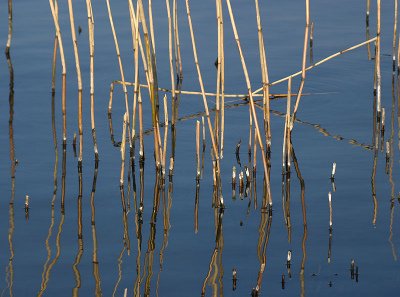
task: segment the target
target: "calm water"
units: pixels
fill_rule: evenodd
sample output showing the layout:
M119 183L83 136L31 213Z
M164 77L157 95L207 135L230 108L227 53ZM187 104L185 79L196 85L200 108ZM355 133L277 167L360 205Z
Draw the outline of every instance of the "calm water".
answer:
M208 130L204 161L203 177L200 181L197 231L195 210L196 192L195 128L198 117L178 122L173 182L161 189L158 213L153 210L156 179L153 159L153 135L145 135L146 160L142 182L137 161L128 181L126 173L124 192L129 211L124 218L119 185L121 159L120 148L112 143L107 112L111 81L121 79L105 2L93 4L95 24L95 118L100 160L96 171L90 126L89 55L86 7L84 2L74 2L75 24L83 29L78 39L84 96L82 198L79 193L80 181L72 144L74 132L78 131L77 108L77 82L67 3L60 3L60 21L67 65L67 150L62 154L61 63L58 57L53 123L51 86L54 26L48 2L18 1L13 4L13 36L10 54L13 71L13 104L9 103L10 73L6 57L0 58L0 142L0 204L0 263L2 296L123 296L126 287L130 296L201 296L203 289L206 296L247 296L260 281L260 295L311 296L394 296L400 289L399 251L399 136L397 75L392 86L392 45L394 4L382 3L382 105L386 110L384 142L389 141L391 151L387 166L384 149L373 150L374 140L373 94L374 60L370 60L366 46L344 54L307 72L304 93L311 94L302 97L292 137L294 152L304 185L303 196L300 179L293 165L290 183L290 229L286 223L288 212L282 203L282 179L281 168L284 119L280 114L286 110L286 99L271 101L272 119L271 189L274 204L272 217L261 211L263 193L261 154L257 159L258 175L250 194L241 200L236 186L236 200L232 199L231 172L233 166L240 170L249 165L247 150L249 133L248 104L227 110L224 158L221 162L223 192L226 208L222 216L212 208L212 172L211 143ZM304 33L305 11L304 2L292 1L260 3L270 82L300 71ZM311 1L310 13L314 28L313 62L366 40L365 1ZM215 93L217 45L215 2L208 1L192 1L191 10L200 64L206 91ZM256 19L254 4L241 1L231 1L253 89L261 87ZM168 51L168 32L165 3L153 0L159 86L170 89ZM246 93L246 85L227 11L224 5L226 61L226 92L230 94ZM134 80L133 52L127 3L111 3L126 80ZM199 90L184 2L180 0L178 11L183 70L183 90ZM116 143L121 142L122 118L125 108L122 87L116 84L112 116L113 136ZM181 95L178 117L184 117L205 111L201 96ZM7 8L3 4L0 31L5 48L8 31ZM144 128L151 129L150 106L144 88ZM376 34L376 10L372 3L370 20L370 39ZM332 192L333 230L330 237L328 192ZM138 220L135 205L143 192L144 212ZM286 93L287 83L271 86L271 94ZM241 166L236 163L235 147L242 137ZM333 162L338 163L334 191L330 178ZM29 221L24 210L25 195L30 195ZM352 278L350 269L352 258L360 273ZM287 250L292 250L291 271L286 268ZM233 291L232 268L237 270L237 288ZM61 212L61 197L65 190L65 213ZM292 93L297 92L299 77L293 80ZM264 274L259 273L264 256L266 260ZM172 154L169 132L167 159ZM133 90L131 86L127 91L132 105ZM227 99L229 106L244 101ZM210 108L214 106L212 97L208 97ZM65 160L65 188L62 184ZM286 281L282 290L282 274Z

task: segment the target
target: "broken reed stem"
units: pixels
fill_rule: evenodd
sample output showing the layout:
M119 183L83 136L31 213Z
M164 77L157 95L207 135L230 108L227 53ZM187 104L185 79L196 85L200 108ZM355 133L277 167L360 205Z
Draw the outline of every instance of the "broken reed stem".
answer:
M26 211L29 210L29 195L26 195L25 202L25 209Z
M336 53L312 65L306 68L305 71L307 71L329 60L342 54L357 48L368 43L375 41L378 38L376 37L373 38L366 41L351 47L347 49ZM280 83L289 79L289 77L294 77L299 75L302 74L302 70L297 72L284 78L278 80L269 84L269 86L271 86ZM262 88L260 88L253 92L253 95L262 91Z
M285 165L286 153L289 153L289 146L286 150L286 143L290 144L288 143L290 142L286 140L289 136L290 132L289 128L290 114L291 94L291 76L288 81L287 103L287 107L285 119L284 136L283 144L283 148L282 165L283 165L282 169L282 173L284 176L285 172Z
M259 42L260 62L262 75L263 87L262 86L263 94L263 102L264 124L267 147L267 151L270 151L271 141L270 117L269 104L269 81L267 65L266 58L264 42L261 24L259 9L259 5L258 0L255 0L257 18L258 34Z
M309 0L306 0L306 24L304 42L303 54L302 69L302 76L296 101L293 112L290 124L290 131L292 131L294 123L294 121L297 111L305 81L306 65L307 47L308 43L309 27Z
M83 141L82 118L82 80L80 66L79 55L76 37L73 9L72 4L72 0L68 0L69 13L70 17L71 34L73 45L74 50L76 67L78 84L78 117L79 137L80 141L79 142L79 152L78 163L80 167L82 162Z
M377 24L376 55L376 64L377 70L376 68L377 82L377 114L378 118L380 118L381 112L381 81L380 60L380 35L381 15L381 1L377 0Z
M119 48L114 26L113 21L109 0L106 0L108 11L110 23L113 34L115 45L116 51L118 58L120 68L121 76L121 80L122 80L125 97L126 110L127 116L127 123L128 127L129 139L130 148L132 148L132 140L130 128L130 124L129 107L128 103L127 90L125 82L124 73L123 71L122 60L121 60Z
M90 57L90 85L91 107L91 124L93 140L94 146L95 160L98 160L98 149L95 130L94 107L94 21L92 7L91 0L86 0L88 17L88 29L89 35Z
M253 96L252 95L251 86L245 62L238 35L231 6L230 0L226 0L230 16L232 26L236 42L238 47L239 53L241 58L242 66L246 80L249 96L250 107L253 115L254 121L262 156L264 168L264 172L267 185L267 195L269 199L269 204L271 210L272 208L272 200L270 186L269 174L267 168L267 163L263 145L260 133L258 122L256 115L254 104Z
M121 168L121 173L120 182L120 186L123 186L124 182L124 175L125 159L125 155L126 137L126 125L128 120L128 116L126 112L125 113L123 119L123 129L122 134L121 151L121 161L122 159Z
M218 148L216 146L214 135L210 118L208 106L206 97L205 95L203 82L197 56L197 53L192 24L191 17L190 13L189 0L186 0L186 4L188 19L190 30L193 49L194 58L197 69L199 82L201 88L205 110L208 122L209 129L212 142L212 145L217 165L218 174L221 175L219 160Z
M62 102L63 124L63 144L65 147L66 143L66 90L66 69L64 52L62 40L61 33L58 21L58 12L56 12L53 1L49 0L49 2L53 17L57 34L60 50L61 61L63 70L62 72L63 76L62 98Z
M163 180L165 177L165 172L166 154L167 145L168 127L169 124L168 119L167 98L167 97L165 94L164 99L164 116L165 120L164 131L164 142L163 146L162 163L162 172Z
M398 0L395 0L395 14L394 27L393 44L393 73L395 70L395 53L396 43L397 25L397 16L398 4Z
M234 189L236 182L236 168L237 167L233 166L232 179L232 185Z
M336 163L333 163L333 166L331 176L331 180L334 180L335 173L336 169Z
M332 207L331 196L331 192L329 192L328 197L329 202L330 216L329 229L332 230Z
M200 175L200 121L197 120L196 125L196 159L197 169L196 178L199 179Z

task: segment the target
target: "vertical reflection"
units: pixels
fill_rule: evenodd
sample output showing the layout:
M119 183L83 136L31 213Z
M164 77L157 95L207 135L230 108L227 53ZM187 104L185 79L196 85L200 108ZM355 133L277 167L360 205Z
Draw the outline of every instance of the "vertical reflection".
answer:
M76 286L73 288L72 292L72 296L78 296L78 292L80 287L81 287L81 278L79 270L77 266L79 264L83 254L83 247L82 226L82 167L78 166L79 185L78 208L78 213L77 218L78 216L78 253L72 268L73 269L76 282Z
M111 142L113 145L117 147L119 145L115 142L114 137L113 131L112 118L111 113L108 113L109 125L110 132Z
M13 202L15 195L15 167L17 164L17 160L15 157L15 153L13 133L13 120L14 112L13 108L14 102L14 92L13 88L14 84L13 79L14 78L13 69L10 56L9 55L9 47L7 47L6 54L8 64L10 73L10 81L9 104L10 108L9 113L10 113L9 124L9 136L10 148L11 172L10 172L12 181L11 186L11 196L9 204L9 223L8 238L10 250L10 257L8 265L6 268L6 277L7 287L3 291L3 295L5 291L8 287L10 296L12 296L12 290L14 278L13 263L14 254L13 245L12 239L15 226L14 225L14 207ZM11 9L11 0L9 2L9 9ZM10 19L10 24L12 29L12 23ZM9 41L11 38L9 34ZM11 13L11 10L8 12Z
M269 239L270 232L272 221L272 213L268 214L267 210L268 209L264 208L261 211L261 219L259 229L258 228L259 236L257 246L257 253L260 263L260 267L258 275L257 280L256 292L258 293L261 289L261 283L266 264L266 252ZM265 228L267 225L267 232L265 232Z
M195 229L195 233L199 232L198 231L198 218L199 204L199 200L200 184L200 180L198 179L196 179L196 188L195 205L194 221Z
M377 121L376 129L375 134L375 139L374 156L372 172L371 180L372 190L372 195L374 206L372 223L375 225L377 218L378 202L376 198L375 178L376 173L376 169L378 156L379 142L378 140L380 128L380 121Z
M99 265L97 257L97 239L95 223L95 210L94 199L96 187L98 170L98 160L95 161L95 166L93 182L92 190L91 195L91 214L92 212L91 219L92 232L93 248L93 275L95 279L96 284L95 285L95 296L97 297L102 296L101 287L101 281L99 273Z
M129 256L130 254L130 243L128 230L128 226L127 215L125 197L124 192L124 188L123 184L120 188L121 200L123 212L122 216L124 228L124 242L127 246L127 250Z
M367 39L365 40L369 40L370 39L369 34L370 36L369 31L369 20L367 17L366 22L366 37ZM371 55L370 43L367 43L368 59L371 60L372 60Z
M299 275L301 288L301 297L305 297L305 278L304 273L306 257L306 249L305 245L307 237L307 224L306 215L305 194L305 184L304 180L301 175L301 174L295 153L293 143L291 146L292 157L296 172L297 176L299 179L301 187L301 202L302 206L303 222L304 231L303 235L302 244L303 257L302 261Z
M222 222L224 210L223 208L214 208L215 216L215 234L216 238L215 243L215 247L211 259L208 272L206 277L203 283L201 297L205 296L206 290L206 286L208 279L209 279L214 267L214 272L211 278L211 285L213 289L213 293L212 296L217 296L218 290L218 286L216 282L219 273L219 277L218 282L220 285L220 296L223 296L222 278L223 278L222 260L223 240L223 228ZM217 263L217 258L219 260Z

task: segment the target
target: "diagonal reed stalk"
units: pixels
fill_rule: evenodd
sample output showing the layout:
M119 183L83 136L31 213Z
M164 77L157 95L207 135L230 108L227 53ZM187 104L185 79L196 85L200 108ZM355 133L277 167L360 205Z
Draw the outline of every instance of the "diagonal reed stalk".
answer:
M306 63L307 50L309 31L309 0L306 0L306 24L304 42L303 54L302 67L302 76L300 84L299 89L294 108L290 123L290 131L292 131L294 123L294 121L300 101L303 88L305 83Z
M111 10L109 2L109 0L106 0L107 4L108 11L110 23L113 34L115 45L119 63L121 75L121 79L123 83L123 87L125 96L125 101L127 117L127 121L129 137L130 148L132 149L132 140L130 128L130 120L129 109L127 91L125 81L124 74L121 57L120 58L120 54L117 37L115 31Z
M71 34L73 45L74 50L76 67L78 84L78 115L79 137L79 149L78 166L81 167L82 165L83 138L82 121L82 79L80 67L79 55L76 36L73 11L72 0L68 0L69 14L70 16Z
M194 36L192 23L191 18L189 3L189 0L186 0L186 5L189 25L191 36L193 50L194 58L198 74L199 83L201 88L206 115L207 117L210 134L211 137L213 150L216 161L217 168L218 174L218 179L220 182L220 175L221 175L219 158L218 149L216 145L210 117L207 101L205 94L203 82L199 64L198 62L196 46ZM222 202L222 196L220 196L221 200Z
M66 143L66 90L66 69L64 52L62 40L61 33L58 21L58 15L56 11L55 6L52 0L49 0L49 2L53 17L58 38L58 44L59 42L61 60L63 72L62 70L63 77L62 98L62 103L63 123L63 144L65 147Z
M258 141L260 146L262 157L264 168L264 172L267 185L267 194L269 201L269 205L271 211L272 209L272 199L271 195L269 175L267 167L267 163L263 145L262 140L260 133L258 122L255 110L253 96L252 94L250 80L248 74L246 65L241 47L239 39L231 6L230 0L226 0L230 16L232 26L235 38L238 48L241 59L243 69L246 80L249 96L250 107L254 120L255 127L257 134Z
M90 86L91 108L91 126L94 146L95 160L97 161L99 160L98 155L98 148L97 144L95 128L94 109L94 20L92 8L91 0L86 0L88 17L88 28L89 36L90 58Z
M265 130L267 147L266 148L268 153L270 151L271 141L270 117L269 106L269 80L267 66L265 50L264 42L261 24L259 9L259 5L258 0L255 0L256 12L257 16L258 36L259 40L260 62L262 75L263 87L262 86L263 94L263 99L264 121L264 126Z

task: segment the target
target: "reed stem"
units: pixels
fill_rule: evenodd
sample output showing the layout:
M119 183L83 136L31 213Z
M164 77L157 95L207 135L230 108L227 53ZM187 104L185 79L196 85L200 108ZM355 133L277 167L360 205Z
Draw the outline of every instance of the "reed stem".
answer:
M396 53L395 55L396 44L397 26L397 18L398 4L398 0L395 0L395 14L394 27L393 44L393 73L395 70L395 65Z
M199 179L200 175L200 121L197 120L196 125L196 160L197 168L196 179Z
M164 116L165 120L164 131L164 142L163 146L162 163L162 172L163 180L165 177L165 173L166 155L168 130L169 121L168 120L167 98L167 97L165 94L164 99Z
M230 0L226 0L230 16L232 26L235 38L238 48L246 81L249 94L249 99L251 111L253 116L258 139L262 155L264 170L265 178L267 182L267 197L268 195L270 209L272 209L272 199L271 195L270 186L269 173L267 169L267 163L263 145L260 133L258 122L256 115L254 104L253 96L252 95L251 86L248 74L246 65L241 47L238 34L237 32L233 14L231 6Z
M381 1L377 0L377 29L376 50L376 64L377 70L376 68L377 82L377 113L378 119L380 118L381 114L381 81L380 60L380 35L381 15Z
M121 158L122 162L121 165L121 169L120 186L122 187L124 183L124 177L125 159L125 155L126 137L126 125L128 121L128 117L127 113L125 113L123 119L123 129L122 133L121 150Z

